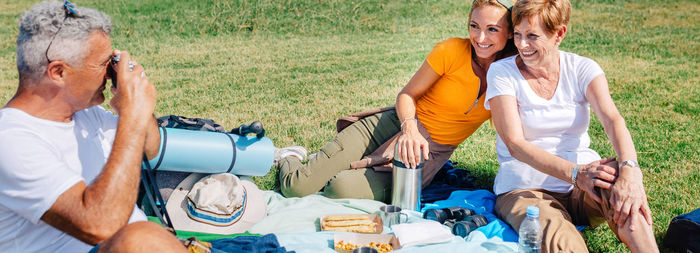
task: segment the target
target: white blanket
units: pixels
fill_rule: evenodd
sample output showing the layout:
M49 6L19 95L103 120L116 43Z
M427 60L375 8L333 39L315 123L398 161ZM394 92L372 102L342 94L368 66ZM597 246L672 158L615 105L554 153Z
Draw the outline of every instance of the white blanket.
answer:
M377 213L384 203L371 200L349 199L330 199L320 195L312 195L301 198L285 198L277 192L265 191L264 196L268 205L268 216L248 231L252 233L264 234L273 233L277 235L280 245L289 250L293 250L299 253L333 252L333 235L337 232L320 232L319 217L330 214L355 214ZM517 244L509 242L504 242L498 237L488 239L481 233L477 231L470 234L467 239L456 236L450 241L446 243L407 247L394 251L398 253L415 252L517 252ZM423 221L419 212L405 211L409 216L408 223ZM390 228L384 227L384 233L391 233Z

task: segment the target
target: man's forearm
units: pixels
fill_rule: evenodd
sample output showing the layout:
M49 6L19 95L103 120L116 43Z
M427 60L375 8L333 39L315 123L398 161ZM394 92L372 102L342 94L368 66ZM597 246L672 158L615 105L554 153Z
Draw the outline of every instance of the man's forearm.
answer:
M136 118L120 116L115 139L110 156L102 172L85 190L84 194L83 203L90 220L105 224L109 224L113 226L105 229L115 231L127 222L136 201L140 176L140 164L148 127L152 127L154 123L150 121L145 122Z
M160 142L160 134L157 122L154 115L154 117L151 117L150 123L146 127L146 131L144 151L146 155L149 160L155 158L159 154Z

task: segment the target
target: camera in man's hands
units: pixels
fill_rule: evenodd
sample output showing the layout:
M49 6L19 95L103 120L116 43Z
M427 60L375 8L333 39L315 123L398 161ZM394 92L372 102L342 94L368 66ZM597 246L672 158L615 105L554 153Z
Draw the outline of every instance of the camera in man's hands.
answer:
M110 63L108 67L107 68L107 74L110 78L112 83L112 87L116 89L117 87L117 74L115 70L114 69L119 62L120 60L120 54L116 54L111 56Z
M435 209L429 209L425 211L423 218L439 222L449 227L453 234L463 237L465 237L472 231L489 223L484 215L475 214L473 210L459 207L449 207L451 208Z

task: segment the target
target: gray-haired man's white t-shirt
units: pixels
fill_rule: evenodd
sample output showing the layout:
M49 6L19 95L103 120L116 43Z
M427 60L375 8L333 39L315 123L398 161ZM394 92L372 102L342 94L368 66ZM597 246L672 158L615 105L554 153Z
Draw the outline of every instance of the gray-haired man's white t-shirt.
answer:
M90 184L102 170L109 156L116 132L118 118L98 105L75 113L73 121L66 123L46 120L34 117L18 109L6 108L0 110L0 249L5 252L88 252L92 247L45 223L40 219L62 193L80 181ZM135 206L129 222L146 220L145 214Z
M550 153L577 164L586 164L600 159L599 155L589 148L590 138L587 132L590 121L590 111L586 91L589 84L596 77L604 73L598 64L591 59L567 52L559 51L560 56L559 83L552 98L548 100L538 96L531 88L518 69L515 62L516 56L509 57L496 62L490 66L487 76L488 87L486 93L485 108L490 110L489 100L494 97L503 95L515 97L522 126L524 138L528 141ZM499 170L494 183L494 194L501 194L512 190L525 189L543 189L555 192L568 192L574 187L569 183L541 172L522 162L512 157L499 135L496 144L499 163Z

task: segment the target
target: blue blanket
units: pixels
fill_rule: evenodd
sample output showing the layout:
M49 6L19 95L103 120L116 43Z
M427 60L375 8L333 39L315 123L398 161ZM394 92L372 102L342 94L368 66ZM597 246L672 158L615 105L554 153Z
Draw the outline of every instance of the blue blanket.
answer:
M495 236L509 242L518 242L518 235L509 225L496 217L493 213L496 199L496 195L486 190L476 190L474 191L454 191L448 199L434 202L430 204L426 204L420 212L424 212L428 209L438 209L458 206L463 208L472 209L478 214L485 216L490 223L486 225L475 230L483 233L487 238L491 238Z

